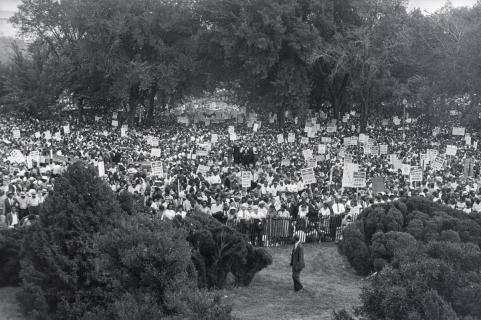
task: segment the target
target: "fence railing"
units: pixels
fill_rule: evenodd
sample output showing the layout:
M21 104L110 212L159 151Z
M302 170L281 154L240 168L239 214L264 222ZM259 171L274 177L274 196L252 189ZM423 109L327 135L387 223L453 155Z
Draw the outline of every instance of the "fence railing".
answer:
M350 223L343 224L343 215L334 215L334 216L310 218L278 218L274 217L258 220L227 221L227 225L244 234L250 243L256 246L270 247L291 244L294 234L298 235L301 241L308 243L335 241L341 240L342 229ZM357 216L352 215L352 223L356 220Z

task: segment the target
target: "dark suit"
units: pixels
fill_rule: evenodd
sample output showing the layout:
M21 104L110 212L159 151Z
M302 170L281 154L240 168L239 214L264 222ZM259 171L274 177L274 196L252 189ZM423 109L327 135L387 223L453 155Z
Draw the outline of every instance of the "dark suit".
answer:
M16 206L15 205L15 199L13 198L9 199L11 198L6 198L5 201L5 214L7 214L11 212L12 211L12 207Z
M294 290L297 291L301 290L303 287L300 281L300 274L303 268L305 267L304 258L303 248L301 244L300 243L292 250L291 257L291 261L290 265L292 266L292 276L294 283Z

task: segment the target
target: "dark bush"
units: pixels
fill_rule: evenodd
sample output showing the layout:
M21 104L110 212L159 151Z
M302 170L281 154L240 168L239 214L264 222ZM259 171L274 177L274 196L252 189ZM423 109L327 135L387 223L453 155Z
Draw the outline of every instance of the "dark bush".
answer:
M347 257L350 263L359 274L366 275L370 273L373 269L372 265L370 252L368 244L366 242L366 238L360 230L360 226L361 222L357 222L345 228L344 229L342 234L343 238L339 244L339 248L342 253Z
M89 320L178 318L183 319L230 319L230 307L222 303L218 296L200 294L197 288L196 273L190 257L191 248L183 233L168 222L153 221L140 214L128 215L120 207L118 200L107 185L96 176L96 171L79 163L70 166L64 175L57 180L55 190L47 199L40 212L40 221L31 227L22 244L21 266L22 290L18 297L25 310L35 319Z
M407 319L411 320L418 319L481 319L481 308L479 302L479 290L481 290L481 251L480 247L481 227L476 217L471 217L462 212L431 202L423 198L408 198L404 209L397 203L369 208L361 213L359 221L345 229L344 239L340 242L340 248L356 270L363 265L368 265L378 272L364 289L361 298L363 304L357 315L367 319ZM365 258L363 252L367 252L370 256Z
M245 286L249 285L255 274L272 263L272 256L263 248L256 248L249 244L242 234L220 223L215 219L204 214L194 214L179 222L188 234L187 239L194 248L192 258L198 274L199 287L216 288L225 288L228 274L232 273L235 278L236 285Z
M26 229L4 229L0 231L0 287L18 285L20 281L19 275L20 271L20 260L19 253L20 255L21 242L26 231Z

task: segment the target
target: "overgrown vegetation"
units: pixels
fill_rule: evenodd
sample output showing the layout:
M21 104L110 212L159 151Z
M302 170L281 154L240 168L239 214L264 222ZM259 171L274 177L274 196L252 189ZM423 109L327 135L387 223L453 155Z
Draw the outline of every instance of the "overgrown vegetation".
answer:
M369 284L365 287L361 296L363 304L358 311L359 315L369 319L481 319L481 311L478 294L481 287L481 220L479 216L473 217L448 207L442 206L422 198L410 198L405 200L386 205L379 205L368 208L360 216L358 221L344 230L340 249L359 273L365 275L376 271ZM341 314L335 315L341 320Z
M153 319L157 318L190 319L230 319L231 306L222 300L217 293L201 288L221 288L225 286L227 274L231 271L238 285L248 285L255 273L271 263L273 258L264 250L251 247L241 235L218 223L213 218L196 216L175 223L157 220L134 210L137 206L122 206L107 185L98 177L93 169L79 162L70 166L64 175L57 180L55 190L48 198L40 210L40 219L30 227L22 230L6 230L0 234L0 252L2 256L2 272L0 279L2 285L14 285L21 279L22 290L19 295L19 300L27 313L35 319ZM123 199L123 203L130 203L129 199Z

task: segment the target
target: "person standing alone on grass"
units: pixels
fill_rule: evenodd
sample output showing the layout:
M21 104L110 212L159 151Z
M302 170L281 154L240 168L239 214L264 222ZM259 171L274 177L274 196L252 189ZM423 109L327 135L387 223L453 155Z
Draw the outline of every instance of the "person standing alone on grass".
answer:
M304 259L304 255L303 248L299 236L294 235L295 244L291 254L291 261L290 266L292 266L292 276L294 284L294 291L298 292L303 289L303 287L300 281L300 274L302 270L305 266Z

